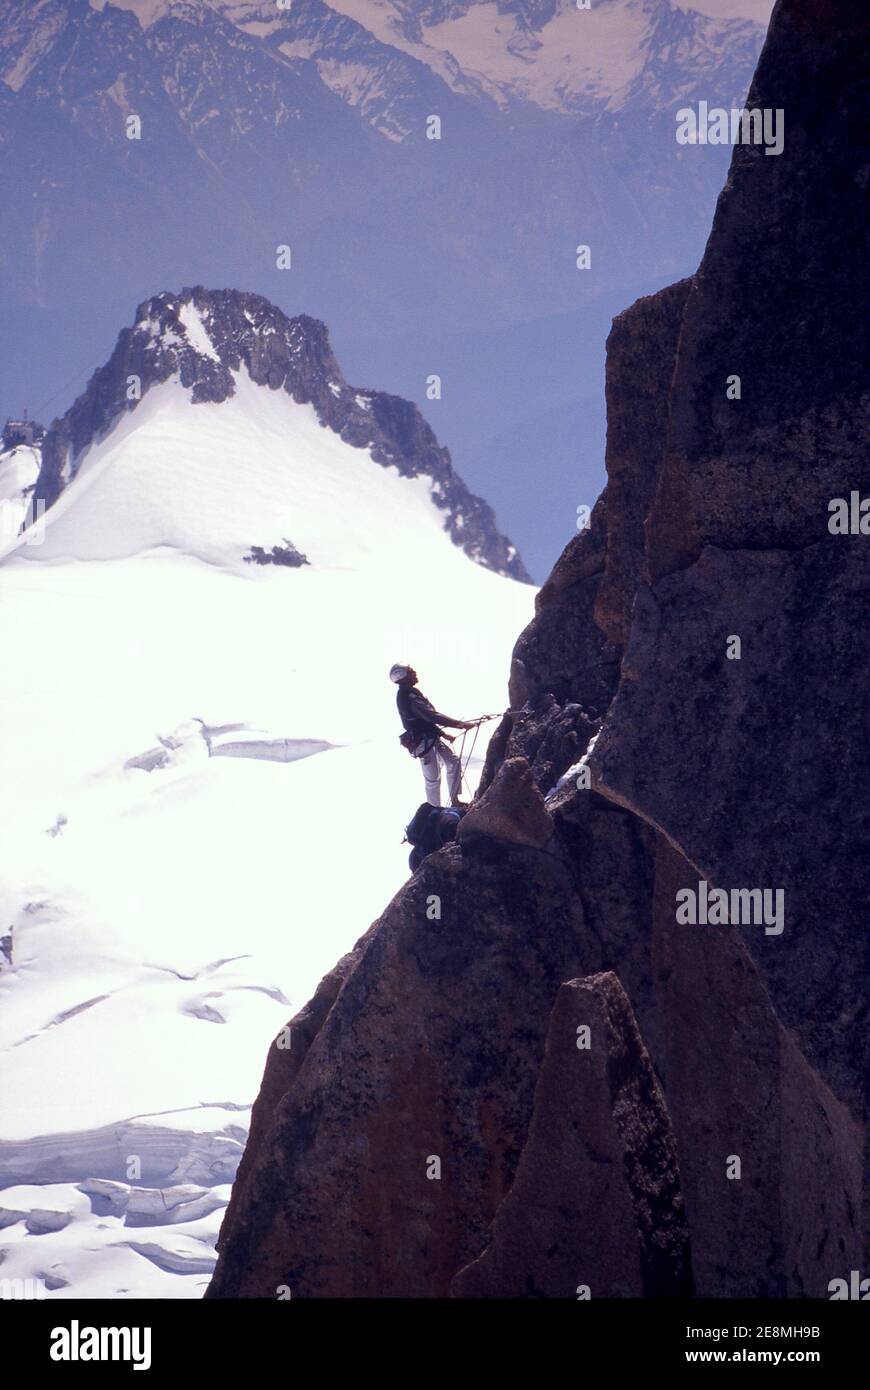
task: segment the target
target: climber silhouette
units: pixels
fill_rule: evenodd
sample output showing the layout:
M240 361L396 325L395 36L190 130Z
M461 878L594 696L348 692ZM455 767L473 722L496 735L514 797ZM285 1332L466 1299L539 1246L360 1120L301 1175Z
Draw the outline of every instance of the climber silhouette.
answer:
M464 730L474 727L478 721L463 721L440 713L417 687L418 675L411 666L396 663L389 671L390 679L398 686L397 706L404 730L400 740L411 755L420 760L423 773L427 800L431 806L441 807L441 767L445 770L450 803L457 804L461 786L462 774L460 759L448 745L453 738L444 732L443 726Z

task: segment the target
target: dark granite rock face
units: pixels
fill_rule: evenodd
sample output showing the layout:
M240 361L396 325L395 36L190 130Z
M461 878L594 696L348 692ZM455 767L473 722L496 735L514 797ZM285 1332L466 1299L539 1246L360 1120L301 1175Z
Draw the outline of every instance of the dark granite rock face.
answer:
M524 582L529 578L515 547L498 531L491 507L467 488L452 468L449 451L441 447L414 403L386 393L352 387L346 382L333 353L325 324L304 315L290 318L263 297L233 290L211 291L198 287L158 295L138 306L134 327L123 329L109 362L95 372L86 389L64 416L53 422L46 436L35 494L49 508L76 474L87 448L108 435L125 412L133 410L151 387L174 378L191 391L191 404L225 401L235 393L233 373L245 368L254 382L266 390L287 392L297 403L312 405L320 422L353 447L369 450L374 460L406 477L430 477L432 503L444 512L444 525L454 543L481 565ZM198 319L203 327L189 330L187 324Z
M536 599L536 616L517 641L512 658L509 686L510 708L490 744L479 788L483 792L489 785L499 760L516 756L525 758L541 791L546 794L584 753L612 698L618 678L620 652L592 621L592 611L604 570L607 529L606 491L593 511L590 525L570 542Z
M561 705L577 702L591 719L602 716L610 702L617 678L620 652L589 619L603 571L607 511L600 503L594 510L590 527L570 543L536 601L536 618L519 638L513 653L509 691L511 710L523 706L533 694L551 693Z
M694 566L666 577L640 595L619 693L591 759L593 775L605 792L661 829L694 866L689 886L702 878L720 887L783 890L783 931L768 934L762 925L743 926L748 948L764 974L783 1020L798 1033L809 1060L820 1066L840 1094L861 1097L869 1061L865 1000L854 985L868 976L870 942L864 925L870 893L870 804L866 791L870 769L863 720L858 734L849 710L863 707L867 683L867 652L855 639L870 605L870 568L865 540L834 536L798 551L723 551L708 547ZM728 634L741 636L740 660L726 655Z
M653 1012L657 1020L657 1059L676 1137L692 1245L692 1259L699 1294L709 1297L827 1297L828 1283L839 1267L856 1268L861 1262L862 1127L807 1062L794 1039L777 1018L762 979L736 927L687 926L675 922L675 892L693 880L692 868L660 838L656 843L650 967Z
M235 1273L242 1281L256 1276L257 1250L245 1240L248 1227L256 1223L258 1209L267 1198L261 1184L263 1152L279 1105L292 1086L309 1050L331 1009L346 979L360 959L366 940L365 936L321 981L313 997L272 1042L257 1099L253 1107L248 1141L238 1171L233 1205L222 1225L218 1245L219 1251L228 1245L238 1253L242 1249L248 1252L248 1267Z
M376 924L285 1094L262 1119L269 1131L251 1144L247 1169L238 1182L223 1232L219 1264L209 1292L211 1297L275 1297L278 1286L289 1285L293 1296L447 1296L452 1276L485 1248L492 1218L510 1188L528 1126L552 1005L561 981L597 972L602 962L596 944L583 929L582 912L567 868L551 852L478 834L465 845L454 844L429 857ZM529 924L547 921L547 930L530 932Z
M606 448L608 519L604 572L595 600L596 623L612 642L624 647L630 627L632 606L639 581L645 578L644 524L658 481L667 434L673 376L683 312L692 281L688 278L655 295L641 299L615 319L607 342L607 444Z
M211 1296L270 1293L282 1272L304 1293L575 1297L578 1285L628 1296L688 1291L689 1263L698 1296L827 1297L830 1281L867 1260L866 1086L870 808L866 708L870 537L830 534L827 501L869 487L858 439L867 403L854 357L870 319L853 284L858 215L855 122L863 100L856 55L870 37L870 16L851 0L779 0L750 103L786 110L786 152L738 149L699 274L630 308L614 326L608 353L609 485L588 529L565 549L514 652L509 709L492 741L479 792L454 845L429 860L377 922L298 1072L261 1108L253 1154L233 1196ZM691 924L676 914L681 894L708 888L784 891L783 920ZM609 1043L576 1093L566 1085L571 1030L588 1021ZM442 1179L421 1182L421 1153L442 1157ZM422 926L434 894L445 908L437 934ZM725 376L742 375L742 399L725 400ZM615 1214L611 1241L599 1222L601 1205Z
M845 0L823 5L785 0L778 7L748 104L785 110L784 153L768 158L759 148L737 148L705 256L685 302L657 486L634 569L653 582L639 587L618 693L590 760L594 785L656 828L691 864L685 883L784 893L784 927L777 935L745 921L738 927L780 1018L826 1084L859 1125L865 1124L868 1069L866 1002L858 982L867 979L870 817L866 790L870 772L862 717L868 674L865 643L856 640L867 607L870 561L865 538L829 533L829 502L868 488L868 396L861 363L868 361L866 306L855 292L854 268L866 230L861 188L867 177L855 131L869 90L860 65L870 39L867 9ZM741 399L726 399L726 379L741 376ZM820 1272L800 1277L826 1287Z
M870 21L864 0L786 0L777 7L747 100L747 106L784 111L784 149L771 157L758 145L737 146L704 256L686 301L670 404L670 426L656 500L649 519L648 562L653 579L692 562L706 543L730 549L797 548L827 535L828 500L868 484L870 318L855 273L866 257L867 179L866 141L860 135L870 121L866 58ZM740 376L741 399L727 399L726 388L730 376Z
M664 1100L626 995L612 972L562 984L552 1013L530 1127L513 1186L495 1216L492 1241L484 1253L453 1280L452 1291L456 1297L687 1297L693 1293L688 1234L680 1186L675 1142Z
M869 1066L865 1007L853 982L867 977L870 820L868 745L851 710L864 709L868 664L861 632L870 583L866 538L830 534L829 501L870 490L869 316L853 279L866 233L866 163L855 131L867 105L866 56L870 16L855 0L780 3L748 103L785 111L785 150L770 158L758 147L737 147L704 259L685 302L658 485L646 525L646 551L634 563L654 580L638 597L618 696L590 762L599 788L658 827L713 884L784 890L787 924L778 938L747 927L747 943L772 992L777 1009L834 1088L860 1105ZM741 399L726 400L725 381L732 372L741 376Z

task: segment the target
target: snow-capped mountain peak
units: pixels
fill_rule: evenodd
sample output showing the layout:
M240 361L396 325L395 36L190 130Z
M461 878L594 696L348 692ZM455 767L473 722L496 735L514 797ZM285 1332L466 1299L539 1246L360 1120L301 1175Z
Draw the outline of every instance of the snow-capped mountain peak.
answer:
M467 489L415 405L394 395L348 385L333 353L325 324L303 315L290 318L263 296L199 287L156 295L139 306L133 326L122 331L113 355L66 414L46 434L35 498L45 509L45 540L24 551L35 559L73 553L77 558L119 556L166 544L224 565L287 548L318 564L351 566L373 552L413 554L429 535L438 556L455 547L486 568L519 579L528 578L515 548L497 529L491 508Z
M588 9L579 9L575 0L544 0L543 4L520 0L338 0L329 0L329 6L372 34L381 44L401 51L426 66L449 87L463 94L477 88L502 107L518 101L562 113L618 108L629 100L649 63L661 63L663 48L668 47L674 76L695 66L714 67L740 44L754 41L752 21L710 18L671 0L598 0ZM243 11L261 7L236 5L224 10L240 23Z
M597 109L616 110L629 99L649 63L661 64L663 47L668 46L674 75L733 58L734 47L757 41L757 24L767 20L768 0L756 0L757 19L699 13L700 6L668 0L597 0L587 9L579 9L576 0L362 0L301 0L281 10L270 0L88 0L92 9L101 12L110 4L135 16L144 32L168 17L195 23L209 10L252 39L264 42L279 60L316 59L321 79L355 106L374 82L384 94L400 77L387 69L391 55L402 54L429 69L434 76L460 95L483 95L503 108L517 101L564 114ZM399 138L389 124L378 123L381 133ZM353 22L342 30L339 19Z

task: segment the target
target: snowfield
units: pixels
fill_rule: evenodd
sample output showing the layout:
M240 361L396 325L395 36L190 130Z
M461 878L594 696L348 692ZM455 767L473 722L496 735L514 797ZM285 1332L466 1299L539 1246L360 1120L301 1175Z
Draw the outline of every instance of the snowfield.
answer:
M311 410L241 374L231 401L193 406L177 381L155 388L90 454L31 544L21 537L0 557L0 767L0 1050L0 1258L4 1280L39 1280L46 1297L200 1297L214 1262L214 1246L270 1040L375 918L408 874L402 829L423 797L421 772L400 746L389 664L408 659L436 705L461 718L503 708L511 646L532 615L534 590L479 567L449 541L425 478L405 479L319 425ZM297 570L244 563L252 544L268 549L288 538L311 562ZM481 736L471 774L475 781L485 747Z
M5 551L15 540L23 524L29 524L37 519L33 506L28 513L29 491L37 480L40 464L40 454L38 449L27 445L19 445L0 452L0 552Z

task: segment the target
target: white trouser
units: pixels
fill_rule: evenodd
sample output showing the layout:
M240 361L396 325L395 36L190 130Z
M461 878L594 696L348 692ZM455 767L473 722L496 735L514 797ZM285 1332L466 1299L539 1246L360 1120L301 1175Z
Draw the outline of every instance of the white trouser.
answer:
M445 741L438 740L426 755L420 759L424 777L427 801L434 806L441 806L440 764L443 764L446 774L449 797L451 801L458 796L461 784L461 766L459 758Z

